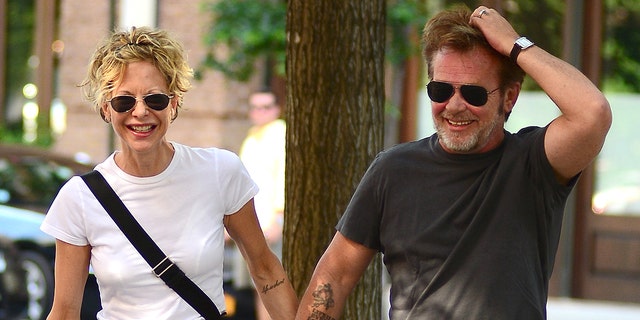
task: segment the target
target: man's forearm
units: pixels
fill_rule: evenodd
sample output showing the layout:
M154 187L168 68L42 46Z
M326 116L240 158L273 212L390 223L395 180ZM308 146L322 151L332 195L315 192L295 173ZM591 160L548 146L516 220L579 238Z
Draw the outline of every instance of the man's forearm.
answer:
M533 47L524 52L518 60L518 64L534 79L556 104L560 109L563 114L578 117L591 117L599 118L606 100L603 95L593 82L577 69L568 63L552 55L540 48Z
M296 319L301 320L330 320L337 319L341 316L346 296L347 295L339 293L330 282L325 282L311 281L315 284L309 286L303 297L297 314Z

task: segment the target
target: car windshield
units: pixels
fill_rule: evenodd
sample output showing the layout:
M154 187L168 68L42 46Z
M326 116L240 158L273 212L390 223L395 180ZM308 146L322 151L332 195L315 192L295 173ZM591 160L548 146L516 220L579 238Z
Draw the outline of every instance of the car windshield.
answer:
M50 204L62 185L75 174L78 174L78 168L74 169L60 162L42 155L8 154L2 154L0 157L0 204L4 204L31 209L37 211L44 212Z

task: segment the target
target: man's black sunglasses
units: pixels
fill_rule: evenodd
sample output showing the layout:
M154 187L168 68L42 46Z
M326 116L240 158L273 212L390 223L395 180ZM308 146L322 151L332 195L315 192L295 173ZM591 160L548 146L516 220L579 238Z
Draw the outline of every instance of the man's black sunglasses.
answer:
M131 111L134 107L138 99L134 96L123 95L117 96L107 101L115 111L119 113L123 113ZM156 93L143 96L142 99L147 106L152 109L158 111L164 110L168 105L173 95L170 96L163 93Z
M432 81L427 84L427 92L430 99L435 102L440 103L447 101L453 96L456 88L459 88L462 97L471 105L479 107L485 105L488 100L488 96L501 88L497 88L491 91L487 91L484 87L475 85L466 85L455 86L451 83L436 81Z

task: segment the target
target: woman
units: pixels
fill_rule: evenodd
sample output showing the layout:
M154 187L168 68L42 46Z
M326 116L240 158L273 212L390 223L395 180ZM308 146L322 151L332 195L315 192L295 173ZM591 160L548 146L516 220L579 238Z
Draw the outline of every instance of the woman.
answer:
M88 99L95 105L103 120L112 126L119 139L120 150L115 152L96 168L105 178L135 218L156 243L177 266L212 299L221 313L225 311L222 274L224 227L240 247L265 306L274 319L293 319L297 306L297 298L277 257L269 250L256 217L253 200L258 189L234 153L214 148L194 148L168 141L165 136L170 124L177 116L185 92L189 89L192 70L187 64L183 47L164 31L135 27L127 32L115 32L98 47L90 63L87 77L83 84ZM54 303L48 319L79 319L84 286L90 262L98 281L103 309L97 315L98 319L198 319L199 314L153 273L149 266L127 239L96 199L80 177L73 177L61 190L52 205L41 229L56 238L55 288Z

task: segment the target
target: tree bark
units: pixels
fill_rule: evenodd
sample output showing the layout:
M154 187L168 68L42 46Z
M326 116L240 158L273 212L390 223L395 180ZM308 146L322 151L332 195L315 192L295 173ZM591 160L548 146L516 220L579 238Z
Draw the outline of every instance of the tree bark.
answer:
M286 197L283 262L299 296L304 292L317 262L329 243L335 231L334 227L347 205L360 179L370 163L383 146L384 97L385 19L386 9L384 0L343 0L321 1L289 0L287 12L287 106L285 117L287 122ZM381 279L381 261L378 255L371 264L350 297L344 312L344 319L380 319Z

